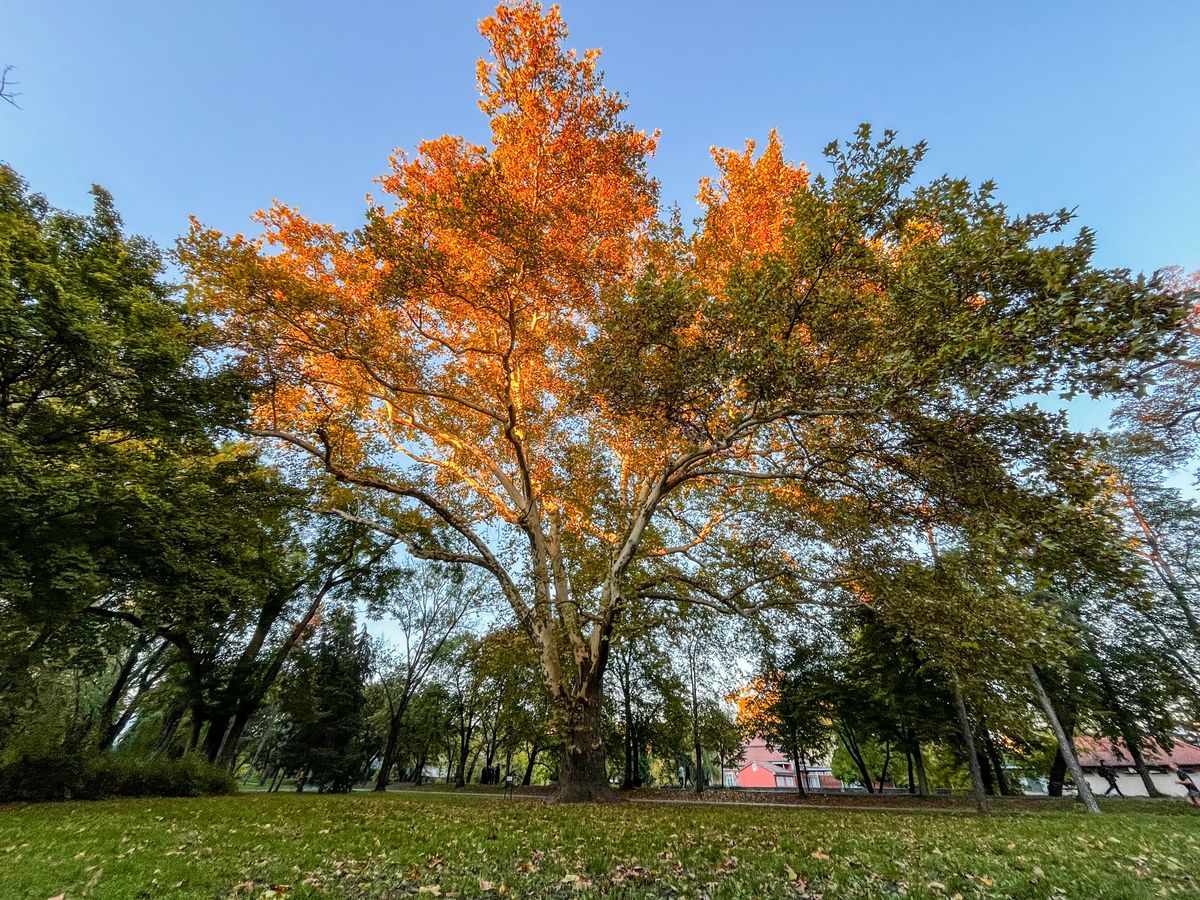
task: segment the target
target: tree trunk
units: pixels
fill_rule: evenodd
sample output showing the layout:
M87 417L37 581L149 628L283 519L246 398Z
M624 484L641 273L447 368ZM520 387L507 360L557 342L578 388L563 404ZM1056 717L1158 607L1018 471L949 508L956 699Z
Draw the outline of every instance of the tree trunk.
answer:
M1114 713L1120 733L1149 797L1154 798L1163 796L1154 783L1142 753L1142 740L1138 730L1118 698L1116 689L1100 655L1094 634L1085 628L1083 632L1090 649L1100 662L1098 671L1106 702Z
M111 723L106 734L102 738L100 744L100 750L109 750L124 731L136 711L152 680L161 670L157 669L157 663L164 653L168 645L165 641L142 663L137 686L132 697L126 705L115 722Z
M1125 740L1136 769L1141 779L1149 797L1155 798L1165 796L1157 787L1154 782L1141 750L1139 736L1132 732L1132 728L1126 729L1123 724L1122 730L1125 734Z
M233 770L236 765L244 732L249 720L260 705L258 700L239 706L226 730L218 747L216 760L217 764Z
M1076 783L1080 798L1089 813L1097 814L1101 812L1095 797L1079 763L1072 741L1061 723L1050 699L1033 665L1028 663L1026 669L1038 700L1054 732L1059 744L1060 752Z
M263 731L253 756L248 764L247 771L243 783L248 782L252 774L255 770L268 739L274 732L275 721L274 716L275 710L273 709L270 721L264 724Z
M956 680L954 686L955 705L960 727L960 731L965 747L971 775L973 794L977 811L981 814L988 814L988 802L979 761L979 755L975 745L973 730L964 699Z
M629 685L624 676L624 672L621 672L621 683L624 719L624 770L621 788L627 790L634 788L634 754L635 750L633 717Z
M476 750L472 755L465 778L465 782L469 784L472 782L476 765L483 751L477 748Z
M415 770L413 776L413 784L417 786L421 785L423 781L424 773L428 757L428 747L426 744L422 749L418 758Z
M230 724L231 716L227 713L217 713L211 717L200 748L207 760L211 763L216 763Z
M459 788L463 787L470 782L473 776L474 769L479 756L479 750L476 750L470 757L469 765L464 769L462 765L462 760L467 758L464 753L460 758L460 767L455 778L455 787Z
M601 702L598 691L594 696L573 701L566 710L566 737L562 751L558 791L552 800L556 803L599 802L612 802L617 799L608 782L601 722Z
M187 741L185 747L184 753L191 753L199 748L204 731L205 723L204 711L202 707L197 706L193 706L191 713L191 718Z
M1055 756L1048 777L1048 796L1055 797L1062 797L1067 769L1067 765L1060 748L1056 744Z
M977 750L977 761L979 765L982 779L986 793L990 796L998 796L998 792L990 764L981 750Z
M906 750L907 780L907 785L908 793L911 795L916 793L916 788L914 778L914 773L913 756L911 750Z
M930 796L930 790L922 752L919 741L913 741L913 760L917 778L918 792L920 796Z
M170 747L173 742L179 727L185 714L185 708L181 705L174 708L166 717L163 722L161 735L156 750L156 754L165 753Z
M526 767L521 784L525 786L531 785L531 781L536 762L537 757L541 749L538 745L533 745L529 753Z
M792 756L797 790L797 794L802 797L805 796L806 791L801 770L801 754L798 749L793 749Z
M861 779L869 794L875 793L872 777L866 765L853 733L847 728L841 734L843 744L859 771Z
M889 767L891 758L891 742L889 740L885 742L885 756L879 780L879 791L882 795L884 791L884 786L887 780Z
M141 638L132 647L126 660L122 666L99 714L99 748L103 750L108 749L115 737L113 726L113 720L117 707L127 688L135 672L140 655L147 642L146 638Z
M691 686L692 726L695 764L694 777L695 792L702 795L704 781L702 752L699 728L699 720L697 686L698 677L697 672L697 664L693 649L689 654L690 664Z
M989 731L986 727L982 729L983 733L985 751L995 775L995 783L1001 796L1011 796L1015 795L1008 781L1004 768L1003 756Z
M373 790L379 792L386 791L390 778L390 771L394 763L394 759L399 739L401 722L400 717L392 716L389 725L389 731L385 744L380 767Z
M620 781L620 790L625 791L630 791L634 785L634 737L629 732L629 726L625 726L625 770Z

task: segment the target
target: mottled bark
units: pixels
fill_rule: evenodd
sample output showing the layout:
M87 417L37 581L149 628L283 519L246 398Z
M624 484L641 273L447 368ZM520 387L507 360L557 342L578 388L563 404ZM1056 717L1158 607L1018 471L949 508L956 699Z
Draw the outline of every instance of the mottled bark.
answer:
M563 748L558 791L553 799L558 803L591 802L612 802L617 799L608 782L601 722L601 704L598 694L572 702L566 711L566 740Z

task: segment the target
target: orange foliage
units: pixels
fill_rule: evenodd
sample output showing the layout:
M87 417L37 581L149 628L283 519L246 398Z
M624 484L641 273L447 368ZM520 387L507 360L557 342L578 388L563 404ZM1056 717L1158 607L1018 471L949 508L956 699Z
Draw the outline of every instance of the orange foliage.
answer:
M772 711L779 699L777 688L774 683L761 675L755 675L748 684L732 693L727 699L736 704L737 708L736 720L738 725L759 734L768 732L779 722Z
M758 158L754 159L755 141L749 140L743 153L713 147L711 152L720 174L715 183L711 178L702 178L697 198L705 210L702 232L697 242L697 256L711 290L717 291L731 267L781 250L785 228L793 222L793 202L796 195L807 187L809 174L805 166L789 163L784 159L782 143L776 131L771 130L766 148Z
M257 434L302 448L313 465L342 482L382 490L431 527L449 530L455 548L409 540L409 549L425 558L477 564L491 571L538 648L553 693L565 694L559 661L571 658L579 691L596 690L613 624L625 602L623 577L635 558L679 556L724 523L719 512L674 546L644 546L670 461L688 453L692 468L721 451L717 442L696 453L695 435L678 428L634 425L608 412L584 365L591 345L651 260L693 259L716 297L729 270L780 250L796 192L807 186L807 170L787 162L774 132L762 154L714 151L719 177L700 186L705 221L696 241L660 233L657 183L646 172L658 139L624 122L625 102L604 86L596 49L580 53L563 47L568 32L557 7L521 2L500 7L479 25L491 53L478 64L479 105L492 127L487 146L449 135L421 143L413 155L396 150L360 233L339 232L279 203L257 214L262 236L227 238L196 223L180 249L195 298L220 317L251 373L264 385L253 409ZM506 559L475 527L483 523L512 525Z

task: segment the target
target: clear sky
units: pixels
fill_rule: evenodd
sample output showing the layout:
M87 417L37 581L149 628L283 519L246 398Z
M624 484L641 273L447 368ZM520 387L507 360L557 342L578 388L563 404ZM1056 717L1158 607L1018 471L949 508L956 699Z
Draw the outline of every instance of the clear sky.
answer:
M664 133L655 169L667 201L679 200L690 213L697 178L710 173L709 145L736 145L778 126L791 157L817 164L824 143L867 121L931 143L925 176L948 172L998 180L1002 195L1017 211L1077 206L1080 220L1098 229L1100 263L1148 270L1171 263L1200 269L1200 3L1042 0L1038 2L753 2L569 0L562 5L574 45L601 48L609 85L627 94L632 122ZM189 212L220 228L247 228L246 215L277 197L340 226L356 225L371 178L384 170L388 151L448 132L483 139L487 124L474 105L474 61L485 49L474 24L492 8L488 2L213 0L186 3L157 0L6 0L0 59L16 66L23 110L0 109L0 153L58 206L81 207L92 181L112 189L130 227L167 244L183 229Z
M627 94L632 122L664 133L653 170L663 184L663 198L693 212L696 180L712 171L708 150L780 129L790 157L819 168L821 147L867 121L931 143L923 177L947 173L998 181L1001 196L1017 212L1077 207L1079 219L1099 231L1098 263L1148 271L1165 265L1200 266L1200 2L1117 2L1113 0L996 0L992 2L710 2L706 0L567 0L562 5L575 47L601 47L609 86ZM475 105L474 62L485 47L474 26L492 7L484 0L311 2L307 0L118 0L7 0L0 37L0 61L15 65L23 109L0 108L0 154L56 205L82 209L92 181L111 189L130 229L169 245L192 213L221 230L248 230L248 215L277 197L339 227L356 226L372 179L385 169L388 151L448 132L484 141L487 123Z

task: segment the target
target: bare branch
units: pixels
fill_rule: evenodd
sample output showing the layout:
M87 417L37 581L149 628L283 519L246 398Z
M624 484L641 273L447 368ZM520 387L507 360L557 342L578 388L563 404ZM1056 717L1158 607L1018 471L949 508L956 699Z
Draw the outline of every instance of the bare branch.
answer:
M12 89L19 83L11 79L10 74L15 67L11 65L5 65L0 73L0 98L16 108L21 108L15 99L22 95Z

